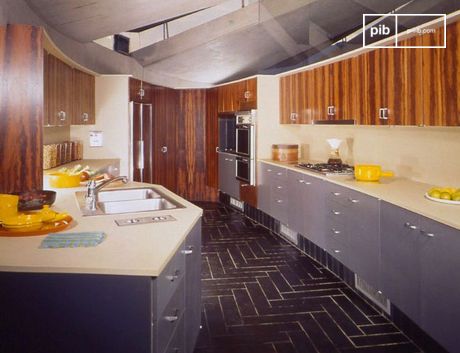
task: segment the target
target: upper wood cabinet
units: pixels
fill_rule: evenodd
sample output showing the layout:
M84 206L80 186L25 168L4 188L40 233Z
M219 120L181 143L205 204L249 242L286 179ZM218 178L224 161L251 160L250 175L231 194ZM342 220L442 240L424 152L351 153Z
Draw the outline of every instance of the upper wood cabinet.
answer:
M73 98L73 83L72 85L73 72L71 67L51 54L45 54L44 67L44 100L45 104L44 125L61 126L70 125L72 120Z
M74 105L72 119L72 125L78 125L95 124L95 78L91 75L83 72L75 68L73 71L74 94L73 98Z
M422 70L423 78L423 95L424 125L451 126L460 126L460 45L459 41L460 35L460 21L448 26L446 35L447 43L446 48L425 48L420 50L423 64ZM443 29L439 29L435 34L427 35L417 38L418 43L420 43L424 46L442 45L444 33Z
M245 80L217 87L217 102L218 112L230 112L234 111L256 109L257 107L257 78L252 78L254 79Z
M444 32L441 27L433 34L427 34L400 41L400 48L391 48L377 49L352 58L280 78L280 123L309 124L316 120L332 120L354 119L358 125L413 125L460 126L460 50L458 38L460 37L460 21L447 26L447 48L402 48L406 46L418 47L432 45L442 45Z
M148 83L134 78L129 78L129 91L130 101L141 103L152 103L154 91L154 89L152 85Z
M45 52L44 58L44 125L51 126L64 126L72 124L76 125L81 124L95 124L95 77L73 68L54 56Z

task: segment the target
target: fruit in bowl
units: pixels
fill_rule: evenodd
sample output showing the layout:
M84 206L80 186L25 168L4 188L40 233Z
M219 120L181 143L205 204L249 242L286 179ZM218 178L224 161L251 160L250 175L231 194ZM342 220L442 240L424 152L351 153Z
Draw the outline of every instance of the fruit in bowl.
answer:
M460 202L460 188L448 187L434 187L427 192L427 195L432 198L442 200L453 201Z

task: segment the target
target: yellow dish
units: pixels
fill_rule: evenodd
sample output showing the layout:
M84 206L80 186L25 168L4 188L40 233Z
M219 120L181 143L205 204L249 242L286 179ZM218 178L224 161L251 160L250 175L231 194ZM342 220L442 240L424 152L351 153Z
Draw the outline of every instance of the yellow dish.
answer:
M12 230L20 232L25 231L31 231L40 229L42 226L42 218L38 215L23 214L19 214L16 216L12 216L4 219L3 222L2 227L8 230Z
M381 166L377 165L354 165L354 173L356 180L361 181L367 181L378 182L381 177L393 177L394 173L391 171L382 171Z
M80 174L73 175L69 175L64 173L50 173L49 176L49 183L51 187L58 188L67 188L76 187L80 186Z

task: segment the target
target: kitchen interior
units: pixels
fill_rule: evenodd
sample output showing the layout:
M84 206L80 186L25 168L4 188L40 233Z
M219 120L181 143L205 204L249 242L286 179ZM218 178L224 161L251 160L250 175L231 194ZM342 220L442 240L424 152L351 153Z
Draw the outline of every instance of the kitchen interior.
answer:
M460 289L460 113L460 2L444 0L287 0L181 0L154 4L146 0L113 3L109 0L0 0L0 312L0 353L43 352L275 352L460 352L457 341Z

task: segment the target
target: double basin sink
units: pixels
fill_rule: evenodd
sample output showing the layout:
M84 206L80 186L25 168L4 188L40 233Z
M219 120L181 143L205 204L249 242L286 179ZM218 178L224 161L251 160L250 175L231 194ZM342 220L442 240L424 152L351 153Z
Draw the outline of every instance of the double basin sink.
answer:
M81 211L84 216L118 214L165 210L183 208L184 206L167 197L153 187L148 187L144 188L138 188L116 189L99 191L97 195L96 211L89 210L86 206L85 199L86 192L76 192L76 197Z

